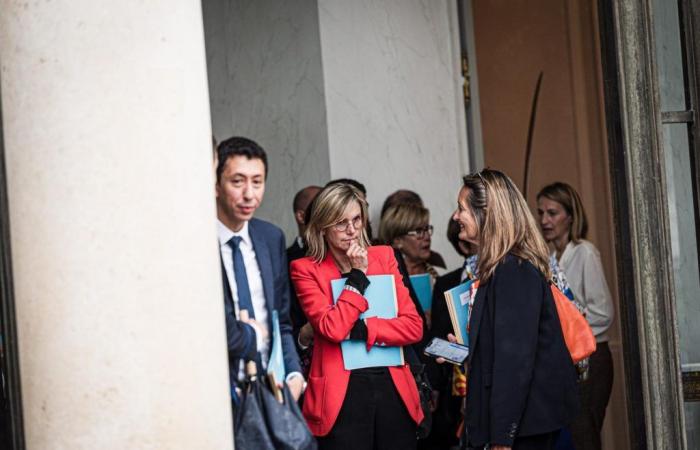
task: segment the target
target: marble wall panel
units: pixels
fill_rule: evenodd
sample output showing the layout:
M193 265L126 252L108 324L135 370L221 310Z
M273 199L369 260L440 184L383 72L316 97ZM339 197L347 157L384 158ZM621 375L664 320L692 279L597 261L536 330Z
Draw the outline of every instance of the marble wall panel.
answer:
M459 83L458 62L459 49L454 42L452 4L446 1L424 0L363 1L319 0L319 15L330 152L331 177L354 177L367 186L372 218L378 229L378 213L386 196L397 189L405 188L418 192L431 212L431 220L436 230L432 246L444 255L450 268L459 265L459 259L444 236L449 217L454 209L461 176L467 169L464 116Z
M213 134L218 141L233 135L241 135L254 139L265 148L269 156L269 173L264 201L256 216L280 225L285 230L288 241L297 235L291 205L294 194L301 188L310 184L324 184L330 177L317 7L316 0L207 0L203 4Z

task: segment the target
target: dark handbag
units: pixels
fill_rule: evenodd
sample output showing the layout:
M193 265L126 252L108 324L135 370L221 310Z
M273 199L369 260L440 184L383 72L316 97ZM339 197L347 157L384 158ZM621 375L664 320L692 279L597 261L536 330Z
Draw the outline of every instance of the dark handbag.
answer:
M317 444L287 386L282 389L283 403L279 402L268 386L259 378L251 375L243 384L239 402L234 411L234 437L236 449L249 450L317 450Z
M414 376L418 390L422 410L424 414L424 418L418 426L417 431L417 435L418 439L424 439L429 435L432 427L432 414L431 409L432 391L432 387L425 372L425 367L424 363L419 365L411 365L411 371Z
M418 424L417 431L417 435L418 439L424 439L429 435L432 427L432 414L431 410L432 392L432 387L425 372L425 365L421 362L412 346L404 346L406 358L415 380L424 417L420 424Z
M269 435L260 402L261 394L262 389L267 389L255 378L243 383L239 402L234 411L234 433L235 447L239 449L276 450Z
M296 402L285 383L282 391L284 403L280 403L268 389L263 389L261 393L261 402L264 413L263 415L266 423L269 434L277 450L317 450L316 440L308 428Z

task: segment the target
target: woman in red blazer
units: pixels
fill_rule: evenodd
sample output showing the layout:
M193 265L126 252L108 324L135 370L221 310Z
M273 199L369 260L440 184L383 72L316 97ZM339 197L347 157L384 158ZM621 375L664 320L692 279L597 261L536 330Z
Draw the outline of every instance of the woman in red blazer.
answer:
M424 418L414 378L408 366L378 367L350 370L344 368L340 342L346 339L362 339L370 349L374 345L403 346L418 342L422 335L422 322L402 281L392 249L386 246L369 247L369 240L366 233L367 205L361 192L346 183L326 187L315 200L305 234L309 256L291 263L291 277L302 308L314 330L314 346L310 372L303 407L303 413L313 434L317 436L321 450L334 449L411 449L416 447L416 425ZM369 283L367 275L394 274L398 308L397 318L391 319L372 317L361 320L358 316L369 308L363 294ZM347 277L345 286L335 304L332 297L331 280Z

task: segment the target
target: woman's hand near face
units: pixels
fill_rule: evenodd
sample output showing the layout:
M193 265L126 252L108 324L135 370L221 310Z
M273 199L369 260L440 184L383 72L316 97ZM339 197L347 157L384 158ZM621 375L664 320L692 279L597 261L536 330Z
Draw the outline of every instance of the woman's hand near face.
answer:
M367 250L361 246L357 242L353 242L350 246L346 253L351 266L351 268L360 270L364 273L366 273L368 265Z

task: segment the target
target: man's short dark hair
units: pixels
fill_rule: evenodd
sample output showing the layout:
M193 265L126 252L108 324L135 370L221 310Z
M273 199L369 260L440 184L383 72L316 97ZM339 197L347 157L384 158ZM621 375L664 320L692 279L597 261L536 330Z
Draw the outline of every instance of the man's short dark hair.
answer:
M348 184L358 189L366 198L367 191L364 185L358 181L353 179L345 178L341 178L339 179L331 180L324 186L326 187L337 184Z
M305 210L322 189L320 186L312 185L304 188L297 192L293 199L293 212L303 209Z
M265 178L267 178L268 168L267 155L263 148L253 140L247 138L234 136L219 143L217 147L218 163L216 173L218 183L227 161L230 157L239 156L244 156L248 159L260 159L263 163L265 171Z

